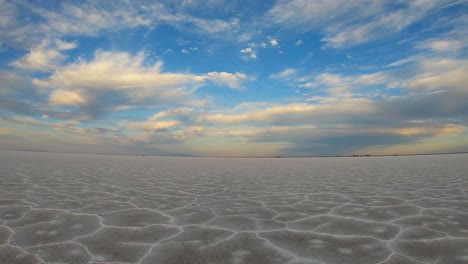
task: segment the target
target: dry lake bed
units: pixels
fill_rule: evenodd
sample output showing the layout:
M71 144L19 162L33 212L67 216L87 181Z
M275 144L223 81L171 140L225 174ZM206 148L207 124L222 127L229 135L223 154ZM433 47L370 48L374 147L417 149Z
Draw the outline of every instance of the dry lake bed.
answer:
M51 263L175 263L247 263L336 264L353 263L410 264L423 263L446 264L468 263L468 154L396 157L247 159L150 157L39 153L14 151L0 151L0 263L16 264Z

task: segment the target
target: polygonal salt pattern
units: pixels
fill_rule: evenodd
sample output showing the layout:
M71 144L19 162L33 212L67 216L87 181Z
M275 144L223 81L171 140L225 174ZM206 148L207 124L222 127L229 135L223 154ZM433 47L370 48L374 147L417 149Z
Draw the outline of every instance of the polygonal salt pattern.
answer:
M468 263L468 154L405 157L246 159L143 157L40 153L0 151L0 262L13 264L68 263L78 264L129 263L139 264L168 263L213 263L364 264L421 264L425 263L444 264Z

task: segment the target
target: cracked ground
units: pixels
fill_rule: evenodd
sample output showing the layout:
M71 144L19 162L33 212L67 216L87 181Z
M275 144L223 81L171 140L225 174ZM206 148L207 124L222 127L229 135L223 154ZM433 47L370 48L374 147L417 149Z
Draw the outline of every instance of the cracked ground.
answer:
M253 159L149 157L40 153L12 151L0 151L0 260L8 264L64 263L136 263L140 264L167 263L248 263L335 264L352 263L409 264L426 263L445 264L468 263L468 154L423 156L347 158L265 158Z

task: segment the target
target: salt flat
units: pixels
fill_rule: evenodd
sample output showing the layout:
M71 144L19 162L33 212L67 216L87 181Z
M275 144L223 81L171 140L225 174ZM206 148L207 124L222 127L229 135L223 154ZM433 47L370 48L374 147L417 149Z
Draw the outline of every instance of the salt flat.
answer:
M0 263L172 263L176 264L191 263L358 263L404 264L423 263L448 264L468 263L468 154L394 157L264 159L184 158L88 155L0 151Z

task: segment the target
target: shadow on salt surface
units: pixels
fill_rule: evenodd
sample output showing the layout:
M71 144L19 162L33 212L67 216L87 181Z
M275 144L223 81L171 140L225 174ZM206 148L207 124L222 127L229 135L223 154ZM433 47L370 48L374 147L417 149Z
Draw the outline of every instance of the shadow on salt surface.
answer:
M13 264L64 263L169 263L243 263L247 264L270 263L311 264L421 264L425 263L446 264L468 263L468 215L465 209L468 204L468 185L466 159L468 155L429 157L392 157L369 160L357 159L286 159L279 161L272 159L207 159L147 158L53 154L22 153L12 157L7 153L0 151L0 166L5 171L0 182L0 262Z

